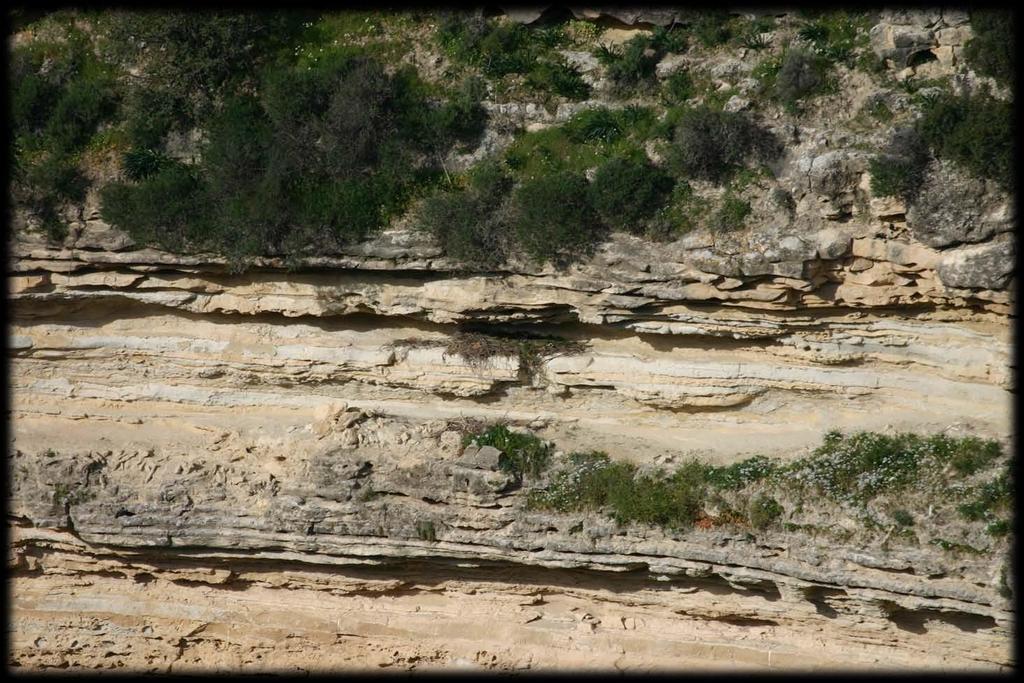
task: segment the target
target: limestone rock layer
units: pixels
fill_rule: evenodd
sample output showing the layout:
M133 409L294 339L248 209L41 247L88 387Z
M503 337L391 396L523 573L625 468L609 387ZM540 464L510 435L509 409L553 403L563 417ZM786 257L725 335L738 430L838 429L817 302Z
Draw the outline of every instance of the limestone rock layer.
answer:
M215 258L179 257L147 250L57 249L26 240L15 244L11 278L12 410L14 661L21 666L111 666L150 670L327 670L339 667L474 668L884 667L997 668L1009 665L1012 616L991 557L950 556L936 548L866 548L775 531L753 535L698 528L684 534L617 524L600 516L529 511L506 473L464 457L458 424L478 420L525 426L566 451L596 449L651 468L690 454L723 464L757 453L790 459L805 453L829 429L961 430L1002 439L1010 432L1009 326L1006 290L949 290L928 267L942 259L917 243L852 239L833 250L792 256L758 275L716 274L687 254L674 261L620 237L592 262L567 270L453 271L408 235L386 235L349 256L290 273L268 262L244 275L230 275ZM532 334L574 342L528 366L522 356L464 357L451 342L466 331Z

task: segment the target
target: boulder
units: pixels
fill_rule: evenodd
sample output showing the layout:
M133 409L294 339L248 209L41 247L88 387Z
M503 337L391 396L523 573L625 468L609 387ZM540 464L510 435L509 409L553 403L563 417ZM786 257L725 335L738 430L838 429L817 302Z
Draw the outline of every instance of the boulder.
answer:
M998 239L983 245L963 247L943 253L937 267L937 274L941 282L949 287L975 289L1000 289L1005 287L1014 268L1015 248L1013 241L1008 234L1004 239Z

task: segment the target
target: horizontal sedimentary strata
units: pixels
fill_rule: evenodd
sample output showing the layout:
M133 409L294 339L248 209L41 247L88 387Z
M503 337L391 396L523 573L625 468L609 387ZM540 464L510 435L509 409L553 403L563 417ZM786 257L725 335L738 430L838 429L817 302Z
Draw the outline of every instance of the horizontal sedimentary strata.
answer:
M308 258L304 267L330 269L319 275L298 273L227 276L222 259L197 256L176 256L148 249L116 252L84 249L56 249L24 240L13 245L14 267L13 292L69 293L95 287L118 289L130 297L151 296L154 291L189 292L189 297L168 298L165 303L197 310L277 311L289 315L328 315L365 310L397 314L421 313L438 322L454 322L481 313L474 304L486 300L486 309L518 315L521 320L542 320L567 314L584 322L606 322L609 315L629 315L634 310L680 302L703 301L765 309L779 309L936 304L975 307L1005 314L1008 310L1007 280L1013 268L1013 243L1007 234L975 249L987 249L1010 260L977 268L978 273L1002 273L997 282L944 282L938 274L944 267L951 272L965 257L960 248L940 251L912 242L848 234L829 228L803 238L757 235L766 244L761 248L700 232L669 244L653 244L621 234L603 246L593 258L564 272L522 264L501 272L473 274L473 270L437 257L436 249L410 233L391 230L370 243L351 248L351 256ZM261 259L255 266L281 267L276 259Z
M546 333L587 341L585 350L553 351L527 368L516 354L473 359L448 348L453 330L449 327L366 315L327 319L168 312L164 307L116 306L109 301L93 300L54 323L45 303L12 325L14 408L20 416L86 412L96 418L148 419L184 405L312 411L332 401L347 401L362 408L429 419L468 416L547 422L561 440L572 424L588 424L604 435L625 418L640 440L627 449L641 459L647 443L652 454L681 437L680 448L699 446L698 434L718 418L718 430L729 430L742 413L752 435L774 423L787 425L800 445L815 442L825 425L879 427L890 423L906 428L965 420L988 433L1003 434L1009 422L1007 344L995 333L966 329L953 323L905 318L842 317L819 323L825 330L799 335L790 331L782 340L698 338L669 342L664 335L642 335L587 326L547 326ZM755 448L785 453L793 441L763 441ZM737 434L727 439L741 451L755 442ZM605 450L623 452L617 438ZM864 349L857 357L844 352L850 347ZM821 342L831 333L840 340Z
M436 666L497 669L576 668L643 670L671 668L884 668L997 669L1008 653L991 645L992 633L1006 630L994 617L961 612L950 604L929 607L896 604L879 592L730 579L715 575L681 577L638 570L596 573L569 569L546 569L484 561L406 560L398 564L317 567L298 556L273 560L240 557L200 558L143 551L121 552L84 543L71 533L14 528L13 605L20 617L12 634L12 662L21 666L68 667L103 665L151 671L269 670L316 671L342 666L427 669Z
M416 612L441 584L486 603L531 584L554 602L580 599L604 610L606 597L645 624L675 614L666 634L653 629L644 638L678 639L682 649L658 662L672 667L696 655L684 644L714 640L697 625L708 620L721 624L720 637L746 641L755 625L768 640L736 665L773 666L762 658L767 649L807 655L817 647L801 640L827 628L829 645L814 661L823 665L996 666L1009 663L1010 604L1001 592L998 569L987 556L950 555L931 545L898 545L867 549L855 539L845 543L807 535L766 531L756 534L702 529L678 532L615 523L598 515L533 512L522 505L527 494L507 472L463 456L460 434L441 422L400 421L338 406L303 429L283 435L266 432L252 444L236 434L213 435L215 447L191 448L186 432L146 449L15 452L11 464L14 482L10 512L17 523L13 559L21 619L16 650L26 661L59 661L63 647L23 644L57 623L61 633L77 633L84 623L121 623L131 640L147 625L185 616L213 628L210 647L229 648L213 635L219 628L234 632L246 622L237 613L225 614L206 590L228 589L241 601L276 602L264 590L278 590L289 601L288 622L315 618L290 600L319 591L363 626L326 628L320 633L375 633L374 609L345 597L402 595L402 611ZM45 593L75 583L82 600L55 604ZM127 582L137 601L103 600L116 586L113 576ZM543 609L521 624L547 621L523 632L559 623L557 615ZM120 656L137 657L158 644L126 648ZM148 604L158 595L171 596L155 614ZM196 604L188 595L198 589L206 596ZM643 657L622 662L643 665Z
M999 668L1010 665L1009 634L1013 620L1000 541L972 528L959 550L872 535L840 513L756 534L712 528L677 532L616 522L598 513L553 514L527 508L528 491L505 472L464 458L461 425L476 419L523 424L569 451L597 449L648 468L669 467L695 452L722 464L755 453L797 458L829 428L952 430L1003 438L1010 432L1009 293L997 262L982 286L953 289L947 277L953 251L833 231L750 250L691 238L667 248L620 236L587 263L562 272L521 266L491 273L456 269L416 236L395 230L338 258L322 258L290 273L270 258L245 274L231 274L221 261L142 250L54 249L28 242L16 243L10 282L14 315L9 335L12 368L14 569L18 619L13 660L25 666L116 666L171 671L238 666L321 670L344 665L645 668L698 666ZM458 336L468 330L498 338L564 340L529 359L513 344L482 359L460 351ZM940 514L929 525L963 531Z

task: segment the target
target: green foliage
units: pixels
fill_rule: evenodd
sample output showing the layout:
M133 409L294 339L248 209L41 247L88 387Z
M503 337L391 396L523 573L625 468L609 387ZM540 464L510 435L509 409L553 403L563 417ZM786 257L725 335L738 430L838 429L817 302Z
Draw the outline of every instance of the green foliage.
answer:
M503 452L499 460L499 467L504 471L511 473L520 481L524 475L537 477L546 469L551 457L551 446L532 434L514 432L505 425L500 424L491 427L484 432L474 435L467 435L464 439L465 446L472 443L478 446L491 446Z
M389 74L373 59L354 49L337 49L311 67L278 66L266 71L257 97L247 95L229 98L209 120L207 140L198 168L186 179L178 170L170 200L202 198L202 209L185 212L197 225L185 225L179 220L162 230L153 228L167 219L142 208L160 174L131 173L141 181L136 185L121 185L107 197L103 212L107 220L144 241L149 240L177 249L205 248L229 255L237 267L254 255L282 253L291 259L303 253L329 251L345 243L363 239L404 208L415 192L439 179L442 153L453 145L478 136L486 120L478 101L484 87L478 80L465 80L446 103L431 102L422 83L408 68ZM132 210L142 211L143 217L133 217Z
M798 48L790 48L784 55L774 78L773 96L789 111L796 111L801 100L824 91L827 85L828 62L824 57Z
M702 12L689 28L692 33L705 48L711 48L728 43L733 36L733 29L728 12L722 11Z
M11 68L10 115L14 143L10 160L12 175L11 197L15 205L34 215L50 238L58 241L66 235L67 227L60 215L60 205L69 202L82 202L88 186L79 165L80 154L101 126L109 120L116 110L118 100L109 71L91 53L89 44L82 32L70 25L64 27L65 41L58 43L32 42L15 47L11 52Z
M719 183L728 179L749 161L769 161L780 153L781 145L773 135L740 112L715 111L705 107L684 111L675 129L672 145L666 155L669 166L678 176L697 178Z
M776 499L767 494L762 493L755 496L751 501L748 508L748 520L753 527L760 530L766 529L782 515L784 511L782 507Z
M874 157L869 163L872 193L878 196L898 197L908 202L913 201L921 185L930 157L923 139L913 128L896 130L888 147L882 154Z
M125 174L129 179L137 181L151 176L172 161L165 155L148 148L136 148L129 149L123 156L123 165Z
M684 470L670 478L648 475L636 477L636 466L629 463L611 462L604 452L574 453L569 456L569 469L558 474L546 489L532 492L528 504L535 509L553 509L561 512L606 510L618 523L636 522L642 524L679 528L689 527L701 512L701 501L704 492L701 480L690 478Z
M542 27L530 28L518 23L487 20L478 13L470 15L451 13L443 16L435 36L444 52L452 59L458 63L479 68L484 75L493 78L499 78L511 74L527 74L533 72L542 59L551 64L557 61L552 50L568 41L561 27ZM579 93L568 85L573 76L539 72L533 75L535 81L552 85L559 81L559 87Z
M1012 84L1015 72L1015 14L1011 11L985 10L976 10L971 12L971 25L974 35L964 46L964 57L969 65L981 74L993 77L1002 84L1008 86Z
M1012 507L1013 495L1013 488L1011 474L1008 467L993 479L975 487L971 492L972 497L969 501L958 506L958 510L963 517L972 521L997 521L996 513L1008 513Z
M588 184L584 175L570 171L560 171L547 176L526 180L515 191L512 197L510 223L518 248L527 256L537 262L551 261L560 264L590 252L604 236L599 220L588 200Z
M679 181L675 185L668 199L667 205L658 211L647 223L647 237L658 240L670 240L693 229L704 225L709 207L707 201L695 194L691 185L685 181Z
M977 176L996 181L1008 192L1014 187L1013 166L1014 134L1012 103L997 99L985 92L974 94L954 95L946 92L928 99L918 126L919 132L936 157L950 159Z
M462 262L486 267L497 265L507 257L509 248L507 230L498 212L511 186L511 180L500 161L489 160L475 167L466 187L434 195L425 199L416 214L414 224L417 228L431 233L441 246L446 256Z
M556 59L546 59L538 62L529 72L526 77L527 85L538 91L558 95L573 101L587 100L591 93L591 87L583 78L578 68L567 63L562 57Z
M96 130L99 124L112 116L116 108L116 98L110 80L96 78L78 78L66 85L60 98L52 110L43 133L49 142L48 147L60 153L70 153L84 147Z
M596 54L599 61L605 66L607 76L611 82L613 94L620 96L628 96L637 92L644 93L653 91L656 86L656 65L668 51L680 52L686 49L685 37L681 31L675 30L660 29L652 35L642 34L635 36L618 48L600 46Z
M914 525L915 521L911 513L906 510L901 508L893 511L891 516L894 522L901 527L908 527Z
M427 123L430 132L440 139L440 144L449 144L454 141L476 144L487 124L487 114L480 102L486 96L486 85L482 79L471 77L464 80L449 99L436 112ZM416 106L411 101L409 106Z
M618 112L601 107L583 110L575 115L564 127L565 134L571 142L582 143L598 141L609 143L615 142L624 135L624 125Z
M203 209L205 205L200 186L190 169L180 164L169 164L138 184L112 183L102 189L100 198L104 219L114 225L130 227L130 234L144 243L154 241L172 248L182 248L190 241L202 239Z
M301 29L304 16L297 12L268 12L202 11L177 12L119 11L106 17L106 33L115 56L127 64L141 64L143 86L150 90L165 93L167 97L182 96L185 111L181 112L195 121L205 118L216 104L236 93L261 66L271 61L276 52L291 42Z
M731 192L727 192L718 208L710 218L709 225L712 230L719 232L738 230L744 226L746 219L750 214L752 210L749 202L733 195Z
M189 104L181 93L141 86L129 90L126 95L123 107L124 125L131 143L140 148L154 149L159 147L170 131L182 129L189 120Z
M678 69L669 76L663 83L661 94L663 102L670 106L680 104L694 96L695 92L693 80L688 72L684 69Z
M894 114L883 97L876 97L870 99L864 106L862 110L865 114L876 122L885 124L890 122L894 119Z
M949 471L961 478L979 472L1002 455L998 443L968 436L959 438L938 434L928 436L909 433L890 435L868 432L849 434L833 431L826 434L820 447L807 457L787 465L758 455L728 466L716 466L691 458L670 474L660 471L640 475L635 464L613 461L603 452L573 453L555 469L546 486L529 492L527 508L566 512L602 511L621 523L633 522L682 530L698 522L702 528L722 524L747 524L756 529L765 529L777 522L785 512L777 497L796 498L795 513L800 513L805 503L800 500L805 493L861 507L883 493L897 499L931 475L932 494L949 495ZM1010 532L1011 526L1006 515L1012 508L1013 488L1008 465L994 478L966 489L966 500L958 509L969 520L986 522L986 531L996 536ZM912 514L899 507L890 514L894 522L905 529L915 524ZM931 541L950 550L964 550L940 538ZM786 530L799 530L808 526L786 522ZM737 503L745 508L745 515L730 507ZM720 511L712 518L707 511L712 505ZM964 466L964 456L970 452L969 465ZM749 500L742 492L753 487Z
M812 456L795 462L787 471L787 477L795 483L811 487L832 499L862 504L881 494L901 491L910 486L926 468L951 466L961 474L990 462L1002 454L997 442L968 437L958 438L939 433L925 438L909 432L890 435L861 431L848 436L832 430L825 435L822 446L815 450Z
M706 477L708 484L720 490L739 490L750 484L772 476L777 471L777 465L764 456L757 455L730 465L709 468Z
M673 178L649 162L646 158L642 160L620 157L615 157L599 167L589 187L590 201L604 223L613 229L642 233L647 219L663 206L674 185Z
M830 62L844 62L851 65L856 50L867 46L868 38L867 30L872 22L863 14L851 14L844 11L835 11L821 14L812 21L803 26L797 34L811 45L813 51Z

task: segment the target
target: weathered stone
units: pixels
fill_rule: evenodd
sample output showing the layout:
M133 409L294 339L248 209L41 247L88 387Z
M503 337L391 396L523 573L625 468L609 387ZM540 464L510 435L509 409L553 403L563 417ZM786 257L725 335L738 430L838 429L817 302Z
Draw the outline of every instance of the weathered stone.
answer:
M907 224L917 239L930 246L940 248L962 243L975 243L989 239L996 233L1011 229L1010 219L997 212L988 212L996 203L1003 204L998 197L987 198L985 183L969 176L949 162L932 163L916 198L907 211Z
M936 271L940 280L949 287L983 289L1000 289L1006 286L1008 279L1014 268L1015 258L1014 243L1006 238L983 245L966 247L944 252L938 264Z

